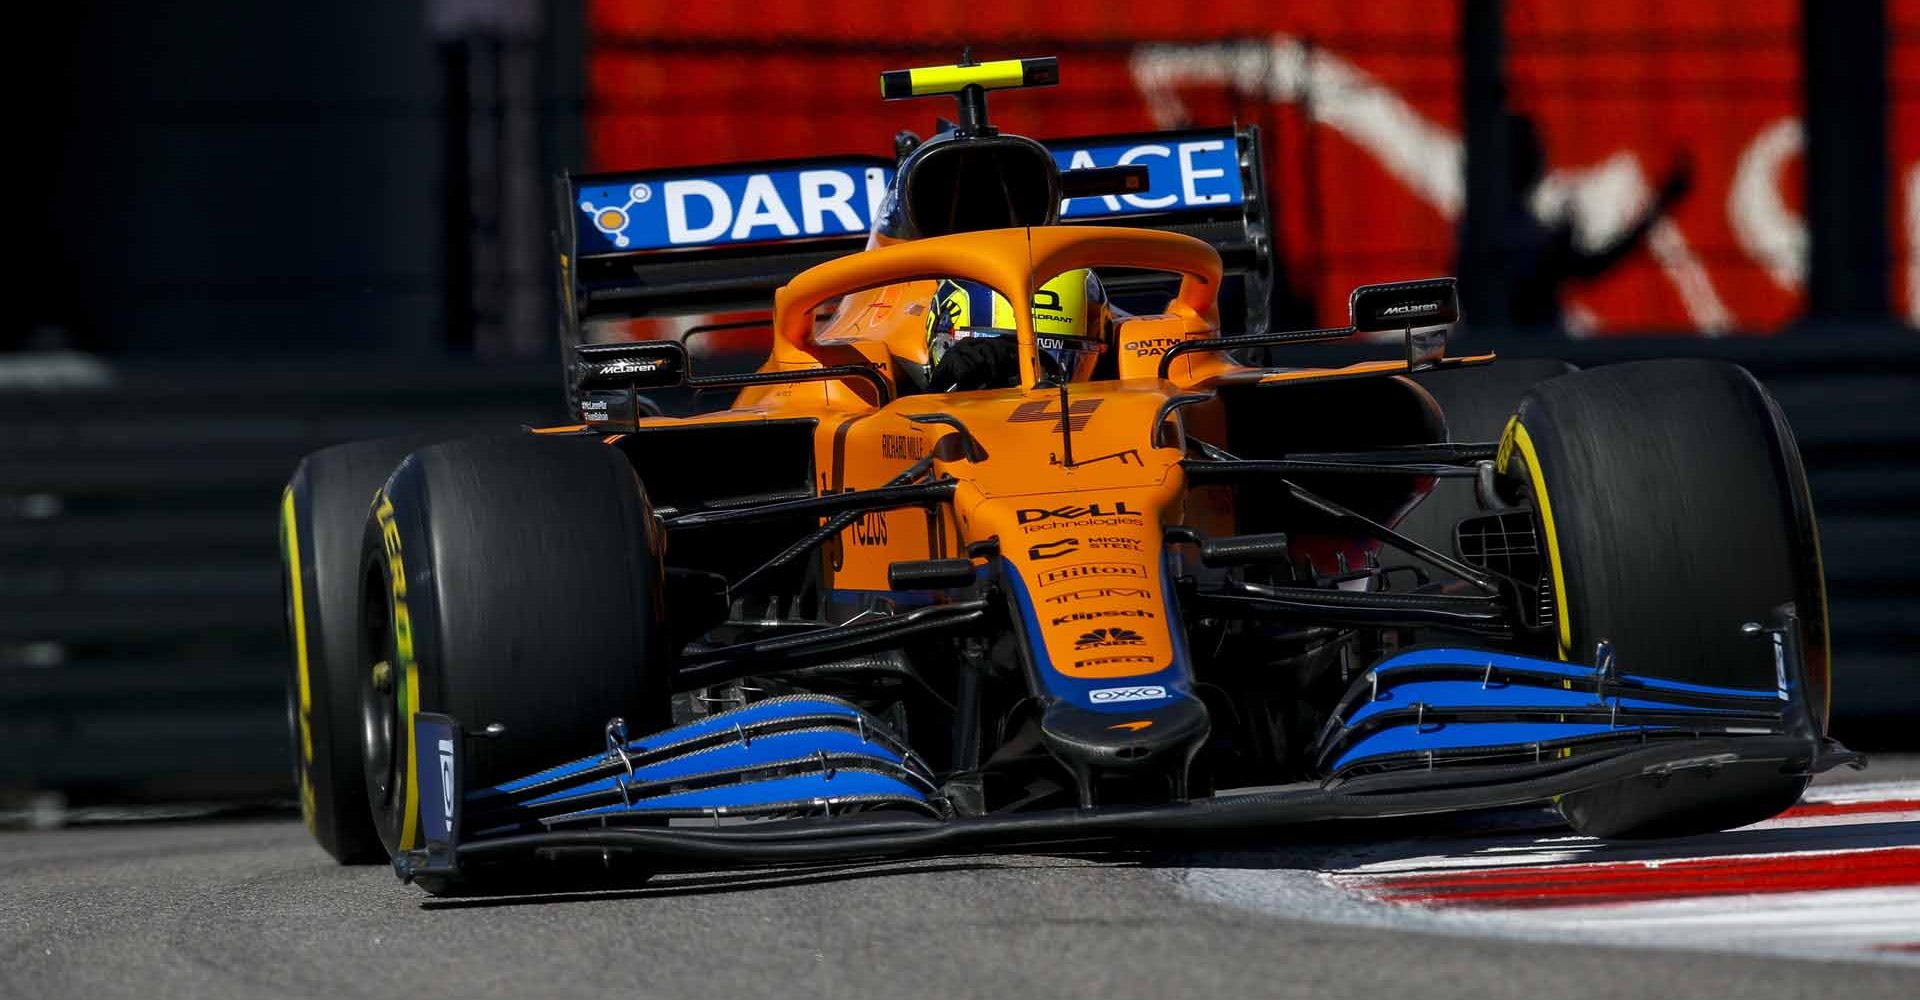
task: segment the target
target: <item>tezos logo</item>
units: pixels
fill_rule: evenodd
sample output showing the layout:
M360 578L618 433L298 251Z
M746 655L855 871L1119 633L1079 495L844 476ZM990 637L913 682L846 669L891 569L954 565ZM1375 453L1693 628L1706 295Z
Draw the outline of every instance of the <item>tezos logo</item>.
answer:
M863 547L882 546L888 544L888 523L885 513L871 512L862 515L849 529L855 544Z

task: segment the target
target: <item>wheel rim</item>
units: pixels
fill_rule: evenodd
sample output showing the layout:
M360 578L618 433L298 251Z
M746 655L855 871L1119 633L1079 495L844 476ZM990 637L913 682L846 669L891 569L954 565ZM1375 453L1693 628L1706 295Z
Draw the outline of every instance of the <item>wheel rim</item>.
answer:
M372 805L384 828L396 809L397 798L403 788L400 755L400 705L392 674L391 625L383 575L370 572L363 592L367 594L367 605L363 610L363 640L360 663L362 757Z

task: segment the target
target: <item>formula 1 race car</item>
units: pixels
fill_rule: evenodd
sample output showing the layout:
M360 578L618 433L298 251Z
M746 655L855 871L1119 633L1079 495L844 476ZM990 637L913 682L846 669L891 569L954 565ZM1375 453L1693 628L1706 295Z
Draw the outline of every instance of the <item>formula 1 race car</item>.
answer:
M1224 129L1035 142L989 124L987 91L1056 83L1055 60L1025 59L886 73L883 97L955 96L959 118L924 141L903 132L894 159L846 157L561 178L559 261L570 425L454 441L376 440L316 452L295 472L280 511L294 667L290 687L302 811L317 840L342 862L390 858L402 877L444 893L575 859L638 870L825 861L1251 831L1271 837L1302 823L1552 804L1579 833L1626 838L1730 829L1787 809L1815 772L1855 758L1825 736L1829 671L1820 551L1800 456L1779 408L1743 369L1693 361L1650 361L1577 371L1444 353L1458 310L1452 278L1369 285L1353 291L1348 326L1273 333L1265 322L1272 255L1257 133ZM771 352L755 371L695 372L687 342L752 325L771 330ZM1279 367L1291 346L1360 336L1405 345L1395 358L1333 368ZM770 315L691 329L679 339L628 340L633 317L765 309ZM657 396L737 389L728 408L663 417Z

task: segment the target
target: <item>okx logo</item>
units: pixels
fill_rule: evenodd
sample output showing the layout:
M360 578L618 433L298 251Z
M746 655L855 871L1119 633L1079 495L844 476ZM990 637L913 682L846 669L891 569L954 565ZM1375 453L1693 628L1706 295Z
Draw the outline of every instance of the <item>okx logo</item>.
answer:
M1143 645L1145 641L1141 634L1131 629L1115 627L1095 629L1081 635L1076 642L1076 650L1082 650L1096 648Z

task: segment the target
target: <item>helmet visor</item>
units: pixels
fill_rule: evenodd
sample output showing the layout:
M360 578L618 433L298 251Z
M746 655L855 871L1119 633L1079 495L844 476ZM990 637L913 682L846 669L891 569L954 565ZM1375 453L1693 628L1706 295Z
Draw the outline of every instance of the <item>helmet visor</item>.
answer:
M1065 381L1074 382L1089 380L1105 346L1103 341L1089 338L1036 335L1035 342L1038 363L1037 372L1042 381L1053 382Z
M935 327L930 331L927 344L928 364L929 369L938 365L949 349L958 342L971 338L1006 338L1010 340L1016 336L1016 330L991 327L956 327L943 325Z

